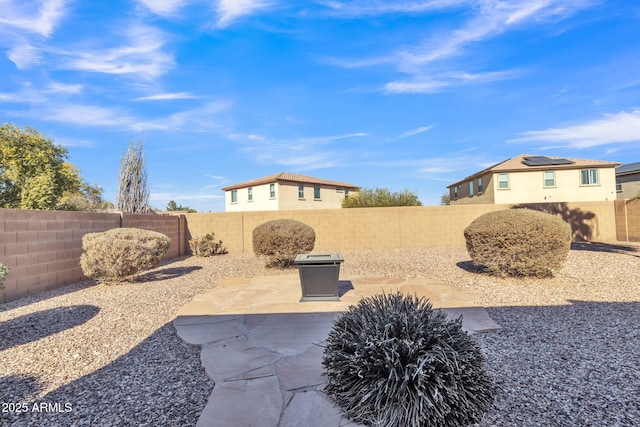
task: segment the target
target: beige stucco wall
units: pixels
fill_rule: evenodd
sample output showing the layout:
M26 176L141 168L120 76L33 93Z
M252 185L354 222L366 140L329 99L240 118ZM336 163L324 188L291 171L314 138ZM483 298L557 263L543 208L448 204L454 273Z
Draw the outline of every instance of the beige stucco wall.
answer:
M270 198L270 183L252 187L253 195L253 201L248 201L248 188L243 188L237 189L237 202L232 203L231 200L232 191L225 191L225 210L228 212L253 211L270 210L277 210L279 194L278 184L276 182L276 198Z
M278 202L280 210L319 209L337 209L341 208L345 193L343 189L340 193L335 187L320 186L320 199L314 199L314 185L308 184L304 184L304 199L298 199L298 185L280 184L280 197Z
M605 201L616 200L615 181L615 168L601 168L599 172L599 184L585 186L581 185L580 169L555 170L556 187L544 187L544 171L509 173L510 189L495 189L495 203L551 203L585 201Z
M482 193L478 193L477 177L473 179L474 185L474 194L470 196L469 192L470 188L469 184L470 180L465 181L464 183L460 184L458 191L458 197L454 199L454 191L453 186L450 190L450 196L451 204L459 205L470 204L490 204L495 203L494 189L494 181L491 173L482 175L483 190Z
M632 199L637 197L640 193L640 171L639 173L620 176L619 178L621 182L622 191L617 193L617 199Z
M498 178L498 172L489 177L483 177L483 184L487 182L485 193L481 195L468 196L468 182L464 182L459 192L459 197L457 201L452 200L452 204L471 204L494 203L498 204L545 203L607 201L616 200L615 172L614 168L601 168L599 172L599 184L584 186L580 184L580 169L555 170L556 187L544 187L544 171L509 172L509 189L500 189L497 184Z
M248 212L255 211L288 210L329 209L336 209L341 208L345 193L344 189L337 190L336 187L320 186L321 190L320 199L314 199L314 185L310 184L304 184L304 198L299 200L298 193L298 184L275 183L276 195L275 199L270 197L270 184L266 184L253 187L253 201L248 201L248 188L242 188L237 190L238 198L236 203L231 203L231 191L225 191L225 208L226 212Z

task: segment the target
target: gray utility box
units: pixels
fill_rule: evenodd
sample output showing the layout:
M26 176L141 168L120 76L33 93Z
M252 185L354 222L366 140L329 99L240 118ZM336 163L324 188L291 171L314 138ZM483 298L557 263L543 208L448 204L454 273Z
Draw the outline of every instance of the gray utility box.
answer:
M339 301L338 286L340 265L344 260L340 254L334 253L327 253L323 254L301 254L297 255L293 264L298 266L302 290L302 295L301 302L308 301Z

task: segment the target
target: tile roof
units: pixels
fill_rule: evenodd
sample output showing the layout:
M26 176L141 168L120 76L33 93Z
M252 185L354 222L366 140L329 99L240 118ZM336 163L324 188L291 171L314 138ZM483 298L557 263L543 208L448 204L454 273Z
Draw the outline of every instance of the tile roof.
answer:
M622 165L616 168L616 175L621 175L635 173L640 172L640 162L634 162L636 163L631 163Z
M269 183L282 182L286 182L308 184L313 184L331 186L347 189L355 190L359 188L358 186L338 181L322 179L315 177L285 172L282 172L275 174L235 184L221 188L223 191L227 191L235 189L245 188Z
M478 172L452 184L446 187L451 187L480 176L489 172L522 172L539 170L562 169L577 169L589 167L596 167L600 168L607 167L615 167L620 165L620 163L614 162L595 160L590 160L570 158L563 158L551 156L541 156L529 154L521 154L517 156L503 161ZM557 160L560 164L529 165L525 164L526 158L539 158L543 157L551 161Z

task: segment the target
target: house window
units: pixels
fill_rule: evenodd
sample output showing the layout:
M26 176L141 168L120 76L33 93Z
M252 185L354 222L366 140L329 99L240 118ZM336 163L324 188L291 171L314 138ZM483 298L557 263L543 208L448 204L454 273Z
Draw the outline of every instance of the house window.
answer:
M622 192L622 185L621 178L616 177L616 191L618 192Z
M345 189L345 198L348 198L349 196L349 190L347 189Z
M270 186L270 198L275 198L276 196L275 188L275 184L273 183L271 183Z
M599 184L598 179L598 170L596 169L589 169L585 170L580 170L581 176L581 185L597 185Z
M231 202L233 203L237 203L237 190L232 190L231 193Z
M498 176L498 188L501 189L509 189L509 177L508 173L499 173Z
M458 197L458 186L455 186L453 189L453 195L455 201Z
M545 171L543 172L544 180L544 187L554 187L556 186L555 181L555 172L553 171Z
M469 195L473 195L474 193L474 181L470 181L469 184Z
M303 185L299 185L298 188L298 198L300 199L304 199L304 187Z
M478 193L482 193L483 191L483 184L482 177L479 177L477 180L477 185Z
M320 199L321 197L320 190L320 186L314 186L314 199Z
M248 201L253 201L253 191L252 187L249 187L248 190Z

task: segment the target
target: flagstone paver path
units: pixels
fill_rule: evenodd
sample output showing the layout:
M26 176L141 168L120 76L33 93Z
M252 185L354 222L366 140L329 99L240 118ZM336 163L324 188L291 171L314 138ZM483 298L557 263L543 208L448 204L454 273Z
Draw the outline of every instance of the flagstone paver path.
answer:
M412 278L352 277L339 283L340 301L319 301L299 302L301 291L298 274L222 280L212 291L195 297L193 301L181 308L174 323L179 336L188 343L202 345L201 361L206 372L215 382L215 387L198 422L198 427L234 426L287 427L291 426L324 427L357 426L342 416L338 407L328 400L322 391L326 382L322 365L323 343L332 328L334 319L364 297L382 293L401 293L427 297L435 308L443 309L450 318L463 317L463 328L472 333L492 331L499 328L483 308L475 305L478 295L446 283Z

